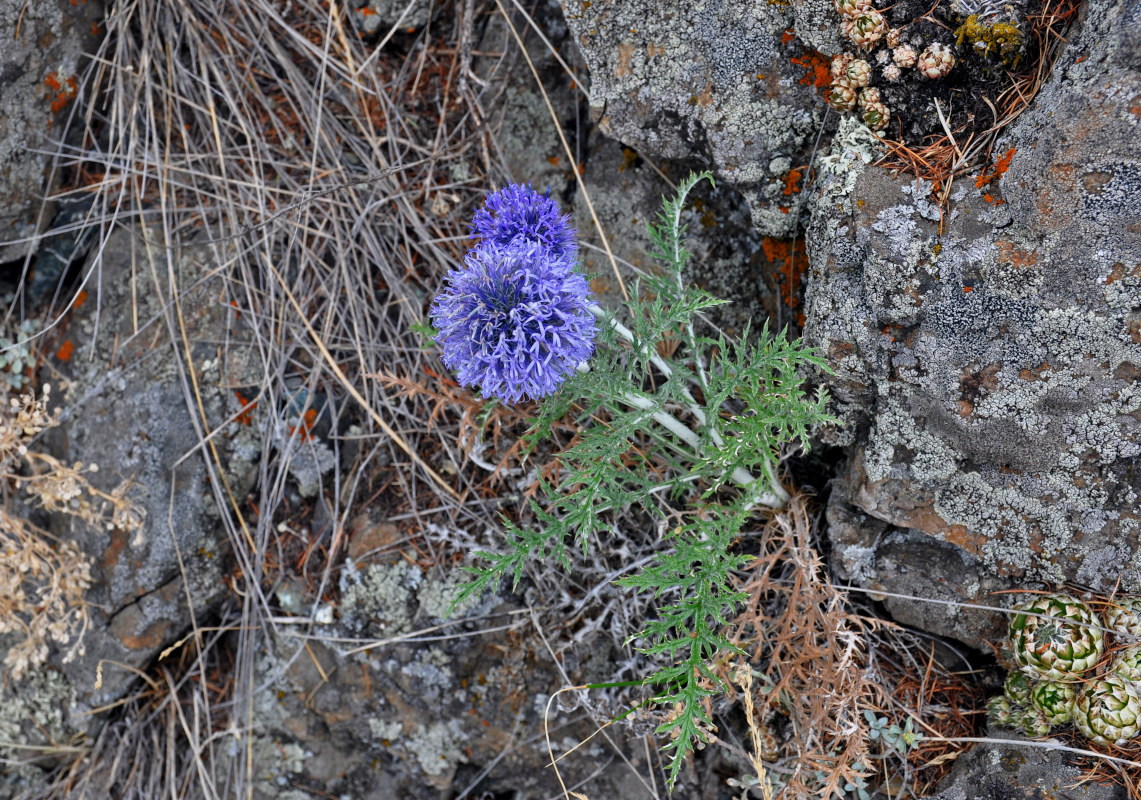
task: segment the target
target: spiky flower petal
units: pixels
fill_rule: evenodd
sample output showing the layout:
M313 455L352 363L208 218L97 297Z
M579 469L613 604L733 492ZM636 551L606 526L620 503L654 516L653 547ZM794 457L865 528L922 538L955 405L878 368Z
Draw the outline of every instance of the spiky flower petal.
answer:
M1074 680L1093 667L1104 651L1104 640L1099 621L1086 604L1068 595L1042 595L1017 607L1009 625L1009 637L1013 657L1023 672L1033 679Z
M1111 675L1085 685L1079 694L1076 703L1074 721L1079 730L1088 738L1096 743L1122 746L1141 733L1141 698L1134 684L1117 675Z
M584 277L575 271L573 261L552 254L541 243L518 237L504 248L487 241L468 252L463 268L449 273L446 287L435 300L430 311L445 365L452 369L463 386L478 386L483 393L513 404L524 398L535 399L551 394L592 354L597 325L589 309L592 293Z
M1105 613L1106 627L1119 632L1141 637L1141 596L1129 596L1116 599Z
M949 74L955 64L955 59L950 47L937 42L930 44L920 55L915 66L923 76L931 80L942 78Z
M1079 684L1050 681L1044 681L1033 686L1030 692L1031 703L1051 725L1064 725L1071 721L1073 715Z
M577 241L574 229L570 226L569 215L562 214L557 203L546 194L537 193L529 185L511 184L488 195L483 206L474 215L471 226L473 235L503 248L519 238L540 243L554 259L565 259L573 263L577 257Z
M1141 684L1141 645L1133 645L1122 648L1117 654L1110 666L1110 671L1136 684Z
M1030 704L1031 685L1029 680L1026 675L1019 671L1012 671L1008 675L1004 685L1004 694L1009 701L1014 705L1025 706Z

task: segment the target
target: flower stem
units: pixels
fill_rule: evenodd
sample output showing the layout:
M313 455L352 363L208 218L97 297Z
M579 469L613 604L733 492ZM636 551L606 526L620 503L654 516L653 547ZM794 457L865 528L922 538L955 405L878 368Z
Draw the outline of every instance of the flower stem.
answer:
M701 440L694 431L664 410L651 397L625 390L619 400L632 407L651 412L654 420L676 435L692 448L696 454L702 455ZM758 493L751 499L749 505L759 504L771 508L782 508L788 499L788 494L778 482L769 464L764 464L764 470L770 486L769 490ZM633 333L598 304L590 303L587 308L597 319L608 326L619 336L631 344L635 343ZM701 426L709 429L711 441L719 448L724 447L724 441L715 427L710 425L704 411L688 389L682 388L690 411ZM731 481L744 488L752 486L758 481L750 472L742 467L736 467L731 475ZM673 370L667 361L652 351L644 354L667 379L672 376ZM590 370L586 363L579 366L581 372Z

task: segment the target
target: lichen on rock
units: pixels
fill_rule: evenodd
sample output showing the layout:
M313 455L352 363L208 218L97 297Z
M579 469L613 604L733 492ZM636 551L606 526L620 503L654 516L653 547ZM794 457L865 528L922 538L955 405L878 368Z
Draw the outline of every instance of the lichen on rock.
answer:
M825 376L848 431L834 440L851 447L846 480L833 495L834 540L851 564L847 574L870 586L925 595L923 587L903 577L908 563L934 580L957 584L960 600L993 605L988 590L1079 580L1096 589L1141 587L1141 553L1136 541L1141 395L1141 338L1133 309L1141 305L1141 234L1125 217L1139 213L1133 166L1141 159L1136 116L1125 108L1141 86L1136 72L1121 68L1119 43L1100 29L1121 10L1118 3L1092 4L1058 71L994 149L1001 164L970 179L940 208L923 183L864 168L842 183L829 171L812 198L809 251L813 266L807 296L807 339L825 353L836 375ZM988 615L961 616L932 609L923 613L927 628L979 645L996 632ZM912 545L926 537L959 550L967 561L941 567ZM905 540L913 544L892 550L884 542Z

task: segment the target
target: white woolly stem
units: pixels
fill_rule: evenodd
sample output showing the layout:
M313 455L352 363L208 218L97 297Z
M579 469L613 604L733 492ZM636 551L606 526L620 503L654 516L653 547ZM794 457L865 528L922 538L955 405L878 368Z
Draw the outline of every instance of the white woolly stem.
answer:
M652 412L653 419L680 438L700 455L702 450L700 439L694 431L667 412L658 407L657 403L647 396L624 391L619 399L626 404L638 409ZM765 473L771 488L751 498L747 506L761 505L771 508L782 508L790 497L773 475L770 465L765 464ZM606 324L623 339L634 345L634 334L612 315L596 304L590 304L587 308L598 319ZM690 412L694 414L701 426L709 429L711 439L717 447L724 447L724 441L716 429L709 425L705 414L688 390L683 388ZM736 467L731 475L732 482L744 488L752 486L758 481L750 472L742 467ZM651 363L658 368L667 379L673 374L673 370L665 360L652 351L647 354ZM579 372L589 371L588 364L579 364Z

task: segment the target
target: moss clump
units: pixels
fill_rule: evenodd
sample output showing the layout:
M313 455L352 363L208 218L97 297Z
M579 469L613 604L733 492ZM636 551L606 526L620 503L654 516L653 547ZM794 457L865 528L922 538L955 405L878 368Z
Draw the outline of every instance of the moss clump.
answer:
M956 31L957 45L962 46L965 41L971 43L976 51L989 58L999 58L1007 67L1016 68L1024 52L1024 40L1022 32L1016 23L1009 21L1000 22L983 20L978 14L971 14Z

